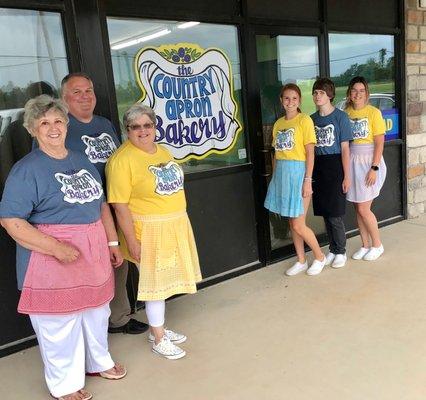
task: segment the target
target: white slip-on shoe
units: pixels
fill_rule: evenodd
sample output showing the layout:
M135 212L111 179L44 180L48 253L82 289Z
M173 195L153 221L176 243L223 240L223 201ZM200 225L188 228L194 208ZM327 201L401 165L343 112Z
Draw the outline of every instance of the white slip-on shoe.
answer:
M324 255L324 259L322 261L315 259L312 264L310 268L306 271L307 274L313 276L311 275L316 275L320 274L325 266L326 261L326 257Z
M365 255L369 252L370 248L361 247L360 249L355 252L352 256L352 259L356 260L360 260L364 258Z
M345 266L347 259L347 258L346 254L337 254L332 264L331 263L331 267L336 268L340 268Z
M334 253L330 252L329 252L326 257L325 267L326 266L328 266L332 264L336 256Z
M384 248L383 245L378 246L380 247L371 247L367 254L364 255L363 260L369 261L373 261L378 259L384 252Z
M179 359L185 356L186 352L182 349L171 342L169 338L165 334L158 344L153 343L152 350L155 353L168 359Z
M164 329L165 335L171 342L175 344L179 344L184 342L188 339L185 335L178 333L168 329ZM148 342L153 343L155 339L151 332L148 336Z
M305 271L308 269L308 264L306 260L305 263L296 262L293 266L286 270L285 273L288 276L293 276Z

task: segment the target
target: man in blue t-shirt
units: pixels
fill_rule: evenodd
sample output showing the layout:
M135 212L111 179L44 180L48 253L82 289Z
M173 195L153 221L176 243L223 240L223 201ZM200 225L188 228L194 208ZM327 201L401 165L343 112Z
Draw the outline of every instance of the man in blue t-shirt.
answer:
M105 166L108 159L118 147L120 143L116 130L108 119L94 114L96 100L92 80L85 74L80 72L70 74L64 77L61 84L62 99L68 107L70 120L65 144L66 148L83 153L99 172L105 188ZM111 310L109 333L122 333L138 334L144 332L148 329L148 325L129 317L131 310L126 288L128 265L126 260L121 267L115 269L115 295L110 304ZM118 242L110 244L118 245Z

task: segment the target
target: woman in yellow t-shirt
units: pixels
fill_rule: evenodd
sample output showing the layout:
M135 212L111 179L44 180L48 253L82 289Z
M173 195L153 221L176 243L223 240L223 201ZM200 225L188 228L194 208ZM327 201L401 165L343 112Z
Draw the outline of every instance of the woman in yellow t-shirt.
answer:
M353 202L355 206L358 225L362 242L362 247L352 255L352 259L370 261L375 260L383 254L384 250L380 237L377 220L371 209L372 202L379 194L386 177L386 166L383 159L384 137L386 129L385 122L381 114L380 110L368 104L369 96L368 82L363 77L357 76L350 81L347 91L347 101L345 110L349 117L351 124L354 141L351 145L350 152L351 156L350 161L351 181L352 183L347 194L347 200Z
M155 143L156 125L156 115L152 109L141 104L135 104L123 115L123 123L127 131L128 138L110 158L106 167L108 201L114 207L120 231L119 237L124 258L137 264L140 272L138 294L138 299L145 301L146 314L150 328L149 340L153 343L152 351L169 359L177 359L186 355L185 351L176 345L185 341L186 336L164 328L165 299L180 293L196 293L196 285L201 279L201 275L196 247L190 222L187 215L183 172L167 149Z
M265 207L272 212L289 218L289 223L298 260L293 266L286 271L287 276L292 276L307 270L308 275L316 275L324 268L326 259L313 232L306 224L306 213L309 207L312 194L312 174L314 162L314 148L316 139L313 122L309 116L301 112L299 107L301 103L301 92L298 86L290 83L283 86L280 97L285 112L285 116L276 121L273 128L273 139L272 144L275 150L274 170L265 201ZM312 250L315 258L309 270L305 254L304 245L305 241Z

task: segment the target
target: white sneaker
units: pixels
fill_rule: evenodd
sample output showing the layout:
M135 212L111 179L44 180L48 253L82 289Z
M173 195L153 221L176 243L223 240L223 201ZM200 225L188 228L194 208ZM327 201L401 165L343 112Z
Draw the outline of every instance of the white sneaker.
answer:
M186 352L182 349L171 342L169 338L165 334L158 344L153 343L152 350L155 353L168 359L179 359L185 356Z
M383 245L378 246L380 247L371 247L367 254L364 255L363 260L369 261L373 261L378 259L383 253L384 252L384 248Z
M324 259L322 261L315 259L312 264L310 268L308 269L306 273L309 275L316 275L320 274L325 266L326 261L326 257L324 255Z
M308 264L306 260L305 263L296 262L293 266L286 270L285 273L288 276L293 276L299 274L299 273L307 270L308 268Z
M337 254L334 259L333 263L332 263L331 267L336 268L340 268L344 266L347 260L347 258L346 254Z
M336 256L334 253L330 252L329 252L326 257L325 267L326 266L331 265L334 260Z
M361 247L361 248L352 255L352 259L356 260L360 260L369 252L370 248Z
M175 344L179 344L184 342L188 339L185 335L178 333L168 329L164 330L166 336L171 342ZM150 332L148 336L148 341L152 343L153 343L155 339L154 335Z

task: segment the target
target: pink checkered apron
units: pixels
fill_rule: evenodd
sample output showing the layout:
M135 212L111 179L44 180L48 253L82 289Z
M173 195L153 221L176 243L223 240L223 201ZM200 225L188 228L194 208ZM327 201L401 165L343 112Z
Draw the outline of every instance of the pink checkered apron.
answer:
M54 237L59 241L71 244L79 250L80 254L76 261L69 263L61 263L55 257L32 251L28 266L18 307L18 312L25 314L66 314L78 312L90 308L98 307L112 300L114 292L114 275L109 257L109 253L105 231L101 220L94 223L77 225L55 224L45 224L35 225L38 230Z

